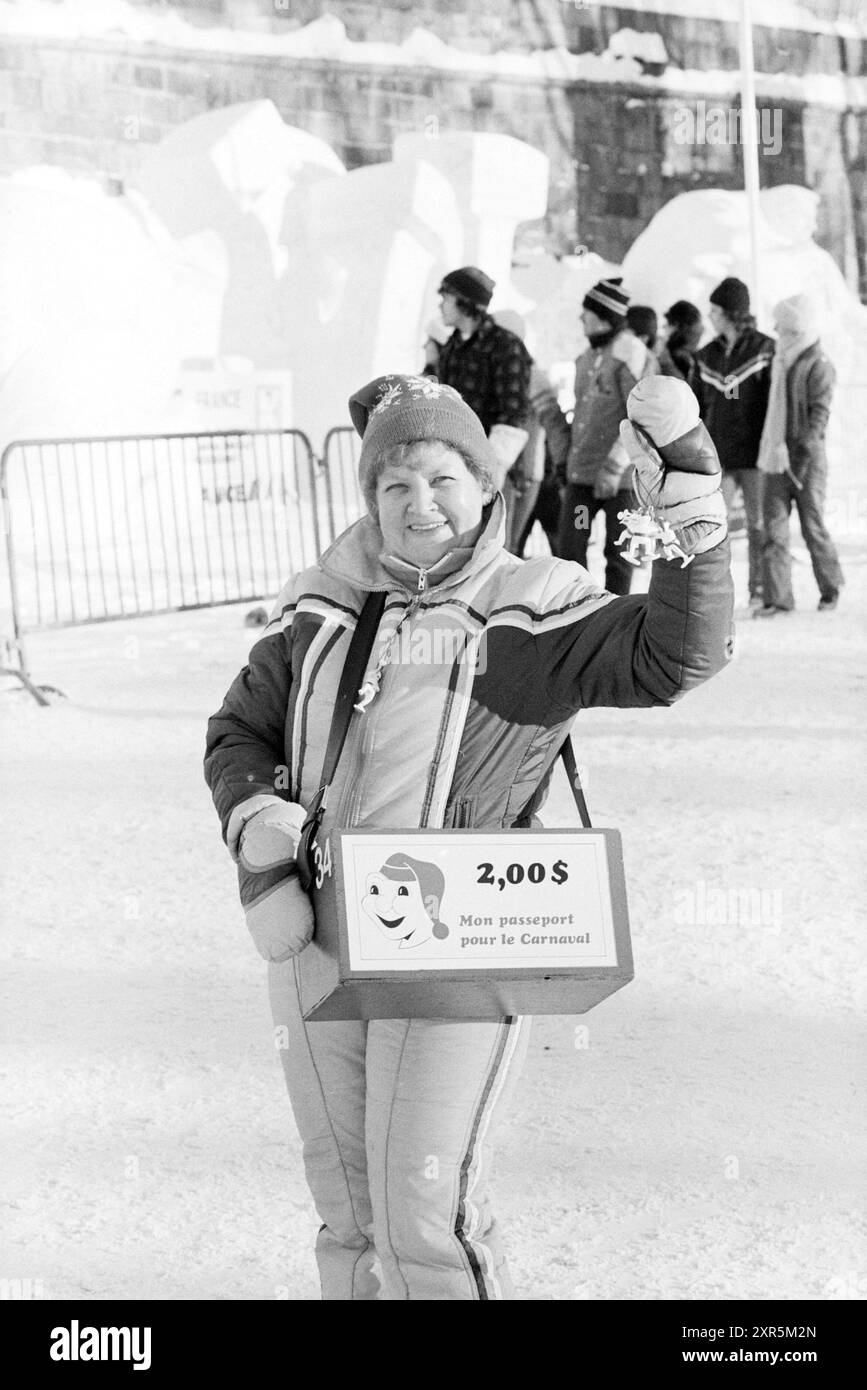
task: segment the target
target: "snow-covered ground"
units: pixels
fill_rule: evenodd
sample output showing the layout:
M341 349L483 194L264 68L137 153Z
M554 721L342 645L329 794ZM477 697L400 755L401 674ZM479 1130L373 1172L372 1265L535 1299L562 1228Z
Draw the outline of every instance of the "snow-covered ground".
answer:
M539 1019L515 1106L502 1134L496 1180L499 1207L521 1300L862 1298L867 1290L864 1202L863 1028L857 1014L864 950L855 910L863 879L864 622L867 547L862 537L841 547L848 585L839 610L821 615L803 551L796 567L797 613L765 624L739 619L737 658L725 673L668 711L591 711L575 727L596 822L619 825L624 835L637 979L587 1016ZM5 795L2 884L5 922L4 1050L7 1079L4 1276L39 1281L48 1299L318 1299L312 1248L316 1225L271 1034L262 964L246 937L230 865L200 771L205 721L244 659L251 637L238 607L226 607L32 636L29 646L35 677L60 685L70 698L42 710L10 684L0 692ZM550 824L573 823L568 791L559 784L545 813ZM744 542L735 543L739 594L745 594Z

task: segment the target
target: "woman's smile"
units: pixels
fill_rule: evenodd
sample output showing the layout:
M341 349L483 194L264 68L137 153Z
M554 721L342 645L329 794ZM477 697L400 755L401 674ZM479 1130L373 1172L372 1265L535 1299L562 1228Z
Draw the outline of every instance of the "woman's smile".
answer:
M457 451L438 441L419 441L409 449L401 463L386 466L377 480L377 510L386 552L417 566L427 568L435 564L456 547L475 544L481 528L483 507L490 499Z

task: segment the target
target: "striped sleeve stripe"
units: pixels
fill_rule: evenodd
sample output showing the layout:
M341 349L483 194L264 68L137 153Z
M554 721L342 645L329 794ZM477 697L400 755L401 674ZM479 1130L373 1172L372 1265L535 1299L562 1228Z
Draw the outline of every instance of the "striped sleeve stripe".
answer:
M454 598L445 598L422 605L423 612L439 608L447 608L466 613L479 625L483 626L486 621L486 616L465 602Z
M586 598L542 616L530 609L517 605L498 611L487 624L488 629L495 627L514 627L531 634L545 633L569 626L606 606L619 596L606 593L596 598Z
M285 605L277 615L268 622L267 626L263 629L259 641L263 638L275 635L291 627L295 612L295 603Z
M753 359L735 372L724 375L714 371L702 364L700 368L700 376L703 381L721 391L730 390L733 385L741 383L757 373L765 369L772 361L771 355L766 355L759 358Z
M473 636L482 631L484 627L484 620L465 607L463 612L460 607L456 607L448 614L447 621L449 626L459 627L469 635ZM440 605L429 605L419 611L423 614L429 614L431 609L440 607Z
M298 798L303 784L304 764L306 753L308 714L316 679L322 666L335 644L339 642L347 625L343 624L329 628L323 628L314 640L304 662L300 684L303 692L300 711L296 710L295 727L298 735L293 737L293 797Z
M343 629L353 631L356 625L358 614L340 604L331 603L329 599L310 596L304 600L299 602L296 610L298 614L313 614L327 620L329 626L338 626Z
M296 602L297 609L303 607L305 611L324 611L329 609L344 613L355 621L359 616L358 610L343 604L320 593L312 592L301 593Z

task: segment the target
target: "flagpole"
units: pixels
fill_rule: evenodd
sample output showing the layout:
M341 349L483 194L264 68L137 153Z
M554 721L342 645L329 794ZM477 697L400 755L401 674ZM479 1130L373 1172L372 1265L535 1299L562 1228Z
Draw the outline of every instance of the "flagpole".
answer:
M745 189L747 201L749 236L749 285L752 299L757 307L759 303L759 249L758 245L759 189L758 135L755 93L751 6L751 0L740 0L740 24L739 37L741 76L741 131Z

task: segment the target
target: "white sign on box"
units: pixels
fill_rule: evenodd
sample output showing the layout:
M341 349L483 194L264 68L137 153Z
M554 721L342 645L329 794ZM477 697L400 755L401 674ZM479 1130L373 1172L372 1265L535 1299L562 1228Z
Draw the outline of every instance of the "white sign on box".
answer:
M560 832L553 830L522 835L511 832L412 832L402 841L398 832L341 832L342 882L349 970L383 975L391 972L524 969L531 970L614 967L618 966L606 839L603 832Z

